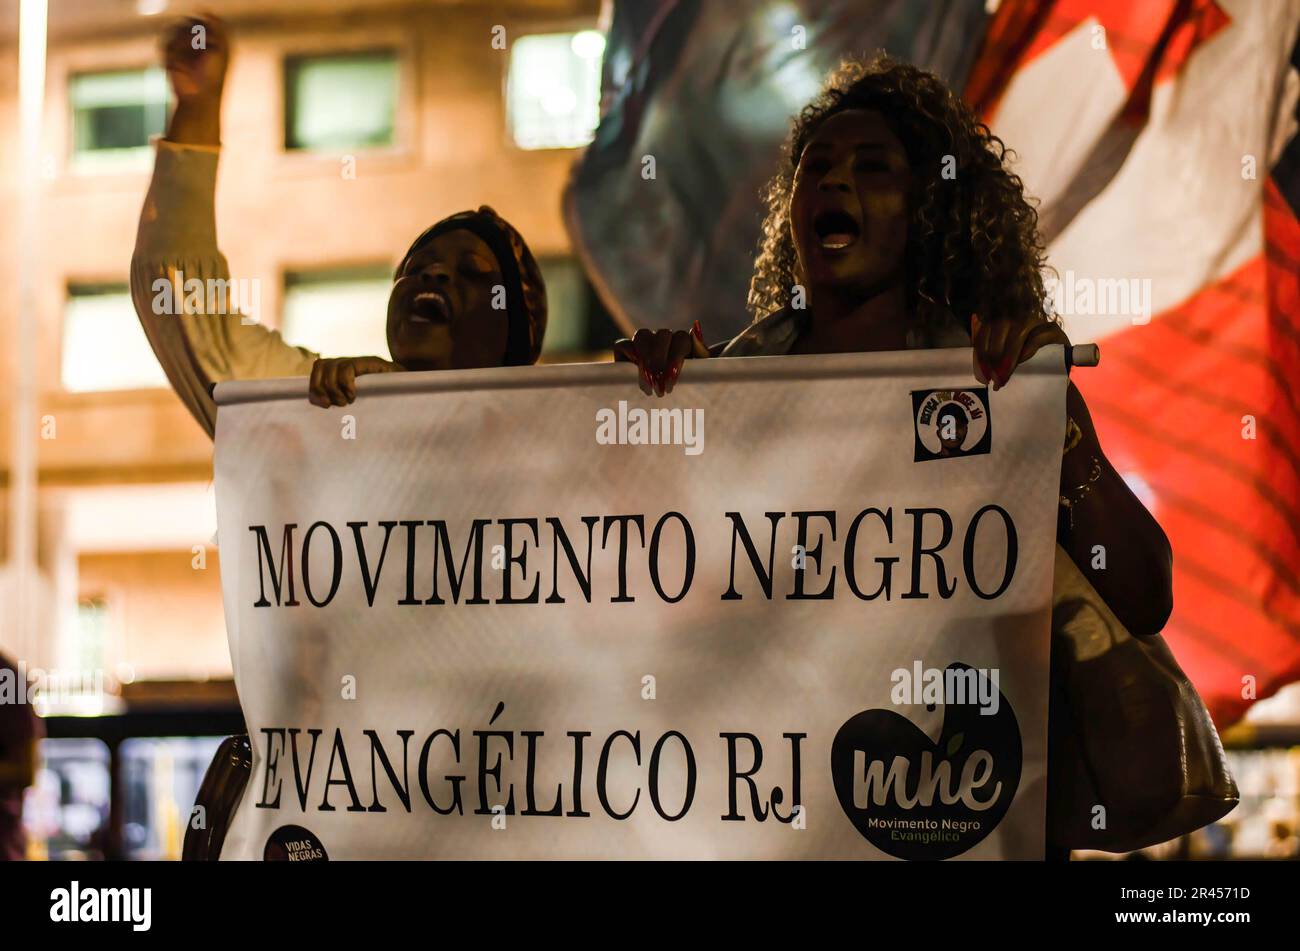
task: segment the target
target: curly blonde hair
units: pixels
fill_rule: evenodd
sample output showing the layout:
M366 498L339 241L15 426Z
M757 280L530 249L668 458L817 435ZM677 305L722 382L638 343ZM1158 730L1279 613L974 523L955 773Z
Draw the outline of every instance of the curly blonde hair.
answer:
M1053 320L1046 302L1043 277L1045 256L1036 209L1025 196L1022 180L1007 168L1007 158L1014 155L936 75L882 55L868 61L846 61L829 77L820 94L796 117L781 168L764 191L767 212L748 297L748 307L754 320L785 306L798 279L796 253L791 235L789 213L794 174L806 145L826 118L851 108L880 112L905 147L915 179L905 255L909 314L927 332L954 318L968 331L972 314L986 322L999 319Z

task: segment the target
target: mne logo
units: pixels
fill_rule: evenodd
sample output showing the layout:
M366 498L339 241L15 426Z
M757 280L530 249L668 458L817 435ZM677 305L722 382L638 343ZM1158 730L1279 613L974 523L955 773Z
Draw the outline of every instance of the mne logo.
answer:
M921 461L989 453L991 446L991 430L987 386L963 390L941 389L911 391L915 423L915 461Z
M859 712L842 725L833 740L831 754L832 782L841 807L859 833L876 848L900 859L946 859L968 851L989 835L1001 822L1015 797L1022 769L1022 745L1018 722L1006 697L978 671L972 672L980 683L976 695L997 691L998 702L993 715L982 715L980 702L945 704L942 730L935 743L909 719L891 710L875 709ZM972 667L955 662L947 668L969 678Z

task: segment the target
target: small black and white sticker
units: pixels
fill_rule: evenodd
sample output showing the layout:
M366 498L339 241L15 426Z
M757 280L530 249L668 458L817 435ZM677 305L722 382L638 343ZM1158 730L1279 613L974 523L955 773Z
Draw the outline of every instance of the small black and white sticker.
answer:
M318 837L305 828L295 825L285 825L276 829L268 839L264 849L264 861L310 862L329 861L324 845Z
M941 389L912 391L915 427L915 462L990 453L991 429L987 386L961 390Z

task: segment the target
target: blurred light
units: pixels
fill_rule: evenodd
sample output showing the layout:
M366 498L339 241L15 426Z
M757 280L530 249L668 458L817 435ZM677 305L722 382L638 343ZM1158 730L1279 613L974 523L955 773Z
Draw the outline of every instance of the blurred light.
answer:
M584 59L595 59L602 56L607 42L603 34L594 30L585 30L577 33L571 39L571 49L575 55Z
M540 100L542 108L551 116L561 116L571 114L577 107L577 97L573 90L564 86L556 86L546 91Z
M789 2L781 2L770 5L765 14L768 28L775 34L789 35L795 26L800 25L800 9L796 4Z
M142 16L153 16L165 12L168 6L168 0L137 0L136 6L138 14Z
M511 46L507 86L507 124L517 146L527 149L577 148L590 143L599 121L602 59L596 48L598 42L603 50L603 35L589 29L583 33L533 34L518 37Z
M62 335L61 378L64 388L71 392L95 392L144 388L159 388L167 386L166 378L134 313L127 287L109 287L85 291L74 288L65 303Z
M172 551L188 565L193 547L211 537L216 529L215 501L208 484L196 482L156 484L85 486L61 490L60 495L64 507L67 543L76 554Z
M1131 490L1148 510L1154 512L1156 501L1156 494L1148 482L1138 472L1130 471L1121 474L1122 479Z
M116 677L119 683L124 684L130 684L134 682L136 678L134 666L125 662L117 664L116 671Z
M20 128L23 148L31 163L30 172L38 169L39 140L41 113L44 102L47 12L46 0L22 0L20 8L19 59Z

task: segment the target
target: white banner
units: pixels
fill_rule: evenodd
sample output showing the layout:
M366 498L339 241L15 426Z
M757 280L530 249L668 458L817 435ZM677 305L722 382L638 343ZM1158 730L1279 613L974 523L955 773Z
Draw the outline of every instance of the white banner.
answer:
M578 365L364 377L353 406L326 411L307 404L304 380L222 384L218 389L216 477L223 588L235 676L254 752L253 773L224 845L223 858L308 860L366 858L1039 858L1044 850L1049 622L1066 380L1061 347L1052 347L1018 370L1010 386L995 393L973 383L969 350L692 361L671 397L643 398L630 365Z

